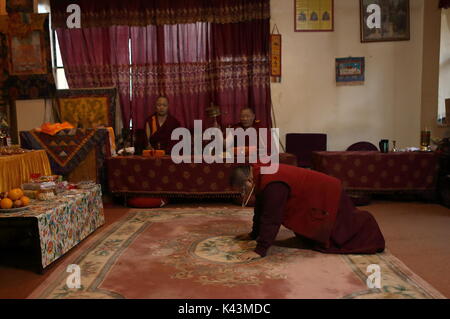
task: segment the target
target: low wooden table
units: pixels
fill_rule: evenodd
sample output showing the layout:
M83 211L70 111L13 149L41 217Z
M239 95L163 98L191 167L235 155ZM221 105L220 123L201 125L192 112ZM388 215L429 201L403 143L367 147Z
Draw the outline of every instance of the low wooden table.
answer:
M382 153L374 151L348 151L344 152L313 152L313 168L328 175L333 176L341 180L345 189L348 191L371 194L378 193L398 193L425 194L435 193L436 189L438 173L438 154L431 152L396 152Z
M119 194L123 195L132 194L143 194L168 197L215 197L234 198L241 194L232 189L229 183L230 174L232 169L235 164L217 163L208 164L202 163L185 163L175 164L172 160L170 156L158 157L128 156L116 156L106 160L109 191L114 194Z
M108 190L114 194L127 195L131 194L135 195L140 194L173 198L181 197L202 198L236 198L240 197L240 193L231 187L230 182L231 172L234 166L244 165L237 163L185 163L175 164L170 156L156 157L130 156L116 156L106 160L108 183ZM297 160L294 155L286 153L280 153L280 163L297 166Z
M9 249L14 249L16 244L21 241L27 241L31 254L27 256L30 260L32 267L41 273L46 267L59 258L105 223L103 209L102 196L100 184L90 189L82 190L72 190L58 195L56 199L49 201L34 201L28 210L12 213L0 213L0 255L4 255L0 259L1 264L7 262L4 252Z

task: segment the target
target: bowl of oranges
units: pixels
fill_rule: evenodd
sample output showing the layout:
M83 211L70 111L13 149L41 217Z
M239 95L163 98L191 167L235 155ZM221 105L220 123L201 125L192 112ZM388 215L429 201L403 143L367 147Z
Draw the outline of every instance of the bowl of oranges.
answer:
M23 190L19 188L15 188L8 191L0 194L0 213L7 213L16 212L28 209L30 202L30 198L24 195Z

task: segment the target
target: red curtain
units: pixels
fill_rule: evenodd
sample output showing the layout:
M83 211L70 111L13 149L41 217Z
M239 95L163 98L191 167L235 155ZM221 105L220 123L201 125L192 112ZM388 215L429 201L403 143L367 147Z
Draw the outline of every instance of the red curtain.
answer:
M132 59L132 84L133 98L132 105L133 121L139 128L143 127L146 117L154 111L154 103L158 95L163 94L169 97L171 113L185 126L191 128L195 119L208 120L205 110L211 103L220 106L222 115L220 120L223 126L230 125L238 122L240 109L244 107L252 107L263 126L271 126L270 107L270 87L268 47L269 24L259 20L255 22L247 22L228 24L217 24L203 23L176 25L137 27L131 27Z
M154 106L157 96L165 95L169 98L170 111L180 122L183 126L190 127L194 119L203 119L206 107L211 99L208 95L210 86L209 71L209 58L210 52L207 41L210 33L209 25L205 23L174 25L159 26L131 27L132 77L132 86L133 98L132 103L133 123L139 128L143 128L147 117L155 111Z
M192 128L194 119L207 120L206 108L213 104L220 106L222 114L220 120L223 126L239 122L239 110L244 107L252 107L263 126L271 127L269 39L270 0L185 0L181 1L143 0L118 1L114 0L82 1L57 0L52 2L52 23L57 30L69 85L73 87L103 85L107 83L119 84L124 120L124 126L128 128L129 118L133 119L133 128L143 128L147 117L153 112L156 97L161 94L167 95L170 102L170 111L185 127ZM79 3L82 8L82 30L65 30L66 6L72 3ZM131 74L129 68L128 43L126 33L131 40ZM130 88L132 99L127 101ZM121 27L113 26L117 24L127 25ZM129 89L129 78L132 83Z
M101 27L76 29L56 29L57 33L67 81L70 88L85 88L114 87L118 88L122 114L123 126L128 128L131 116L130 97L130 69L129 42L130 32L129 27L121 26L113 26L108 28Z

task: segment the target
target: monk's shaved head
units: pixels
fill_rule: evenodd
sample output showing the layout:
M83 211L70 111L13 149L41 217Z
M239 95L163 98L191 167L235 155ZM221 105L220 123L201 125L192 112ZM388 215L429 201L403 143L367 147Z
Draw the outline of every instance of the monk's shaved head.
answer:
M244 112L249 112L253 114L254 116L255 114L255 112L253 111L254 110L248 107L245 108L241 109L241 114Z
M240 114L240 122L243 128L245 128L245 129L252 126L254 122L255 118L255 114L253 110L250 108L242 108Z
M155 106L156 113L160 116L167 116L168 112L169 105L169 101L167 97L165 96L159 96L156 101Z
M233 169L231 173L230 180L231 185L235 188L242 189L242 188L248 180L250 176L251 172L251 168L248 164L244 166L238 166L234 168Z

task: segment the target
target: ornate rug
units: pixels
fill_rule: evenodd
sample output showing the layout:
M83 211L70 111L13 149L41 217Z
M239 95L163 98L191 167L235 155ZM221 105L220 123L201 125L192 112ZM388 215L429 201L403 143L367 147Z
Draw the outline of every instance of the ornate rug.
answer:
M393 298L420 299L445 298L441 294L408 269L405 265L388 252L375 255L336 255L324 254L307 249L289 230L282 228L275 244L270 249L267 257L255 261L241 262L236 258L241 252L254 248L255 242L242 242L233 240L234 235L250 231L252 213L250 209L211 208L167 209L152 210L132 209L126 217L88 239L86 245L59 265L42 285L31 294L28 298L111 298L194 299L292 299L315 298L327 299L344 298ZM81 288L69 288L67 284L70 273L65 270L71 264L80 265ZM366 282L369 275L368 265L379 265L381 276L381 287L369 289Z

